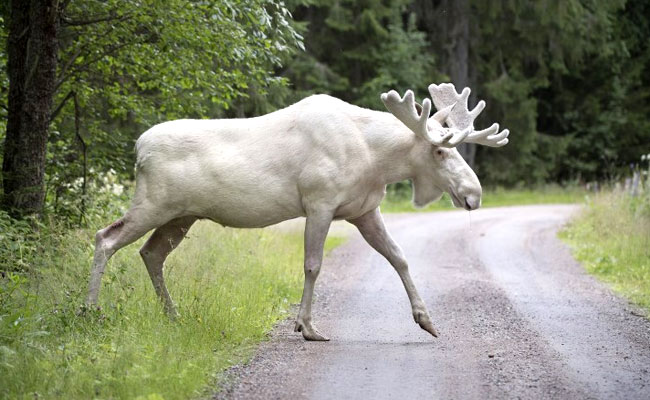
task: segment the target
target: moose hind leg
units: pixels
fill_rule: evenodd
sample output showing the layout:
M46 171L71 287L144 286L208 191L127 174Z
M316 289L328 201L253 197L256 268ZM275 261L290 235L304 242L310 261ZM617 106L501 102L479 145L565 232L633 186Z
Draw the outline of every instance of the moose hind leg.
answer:
M154 232L140 250L140 254L145 264L155 290L158 296L162 302L165 310L169 316L173 318L178 315L177 311L165 285L163 274L164 262L167 257L180 243L184 238L191 225L196 221L197 217L182 217L173 220L158 228Z
M146 218L147 216L140 208L131 208L124 216L105 228L98 231L95 236L95 249L92 268L89 283L86 303L90 305L97 303L102 277L107 263L114 253L123 247L134 242L155 227L161 224L153 218Z

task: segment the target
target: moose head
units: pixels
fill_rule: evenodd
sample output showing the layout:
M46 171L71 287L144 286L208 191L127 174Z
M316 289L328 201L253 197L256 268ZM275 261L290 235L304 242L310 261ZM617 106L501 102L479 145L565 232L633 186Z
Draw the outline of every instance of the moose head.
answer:
M427 87L437 111L433 116L429 117L432 105L430 99L424 99L422 106L414 101L414 93L408 89L403 97L393 90L382 94L381 98L387 109L419 138L429 149L421 159L429 165L419 169L417 175L413 177L414 191L414 202L416 206L423 206L438 199L444 192L448 192L454 205L469 210L477 209L481 203L481 185L476 175L462 157L455 147L461 143L474 143L494 147L500 147L507 144L509 131L505 129L499 133L499 125L495 123L487 129L476 131L472 123L486 106L482 99L471 112L467 105L471 89L467 88L458 94L453 84L445 83L439 85L433 84Z

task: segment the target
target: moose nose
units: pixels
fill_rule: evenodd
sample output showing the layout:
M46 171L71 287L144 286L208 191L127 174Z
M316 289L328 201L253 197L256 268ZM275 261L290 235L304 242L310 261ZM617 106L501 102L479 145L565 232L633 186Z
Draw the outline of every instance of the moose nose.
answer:
M465 205L464 203L464 208L469 211L477 209L480 207L480 197L472 196L466 196L464 199Z

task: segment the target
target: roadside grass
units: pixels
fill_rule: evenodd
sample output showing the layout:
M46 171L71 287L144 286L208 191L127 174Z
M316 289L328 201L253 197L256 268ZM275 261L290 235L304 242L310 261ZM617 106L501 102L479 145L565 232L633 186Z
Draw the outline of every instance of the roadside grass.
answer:
M517 205L544 204L577 203L583 202L587 193L584 189L573 187L564 188L559 186L550 185L532 189L516 189L490 188L484 189L482 200L482 207L495 207ZM412 190L409 185L408 189L397 192L389 190L385 198L381 204L381 211L389 213L408 212L423 212L447 210L455 209L448 194L446 192L441 199L422 208L415 208L412 203L411 199L412 195Z
M646 192L644 196L633 198L621 192L611 192L598 195L590 200L583 212L558 234L572 249L574 255L585 267L588 272L611 285L614 290L643 307L650 312L650 193Z
M170 292L178 304L181 318L174 323L164 315L138 251L142 240L121 250L111 260L104 276L99 309L81 311L93 248L93 229L76 230L55 234L53 230L36 238L40 250L27 261L22 259L19 245L13 253L13 266L32 265L28 272L13 272L7 268L0 279L0 398L14 399L55 398L67 399L86 398L183 399L209 395L221 370L249 358L257 343L264 339L276 321L286 316L291 305L299 301L302 288L302 235L263 230L237 230L225 228L209 222L197 222L189 232L189 236L169 258L165 274ZM334 237L326 242L327 251L341 243L343 239Z

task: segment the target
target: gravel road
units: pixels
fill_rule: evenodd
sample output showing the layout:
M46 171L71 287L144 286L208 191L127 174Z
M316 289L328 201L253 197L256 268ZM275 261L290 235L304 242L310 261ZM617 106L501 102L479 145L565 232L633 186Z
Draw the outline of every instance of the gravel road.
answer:
M316 289L313 320L320 331L331 337L331 342L304 342L300 333L294 333L292 320L278 324L269 341L263 344L249 364L229 369L223 391L214 396L219 399L530 399L650 399L650 324L638 309L612 294L605 286L583 272L566 247L556 239L556 232L577 209L573 206L552 205L483 209L470 213L463 211L385 216L388 229L404 249L414 281L427 305L440 336L437 340L419 328L412 318L407 296L395 271L353 231L349 240L326 258Z

